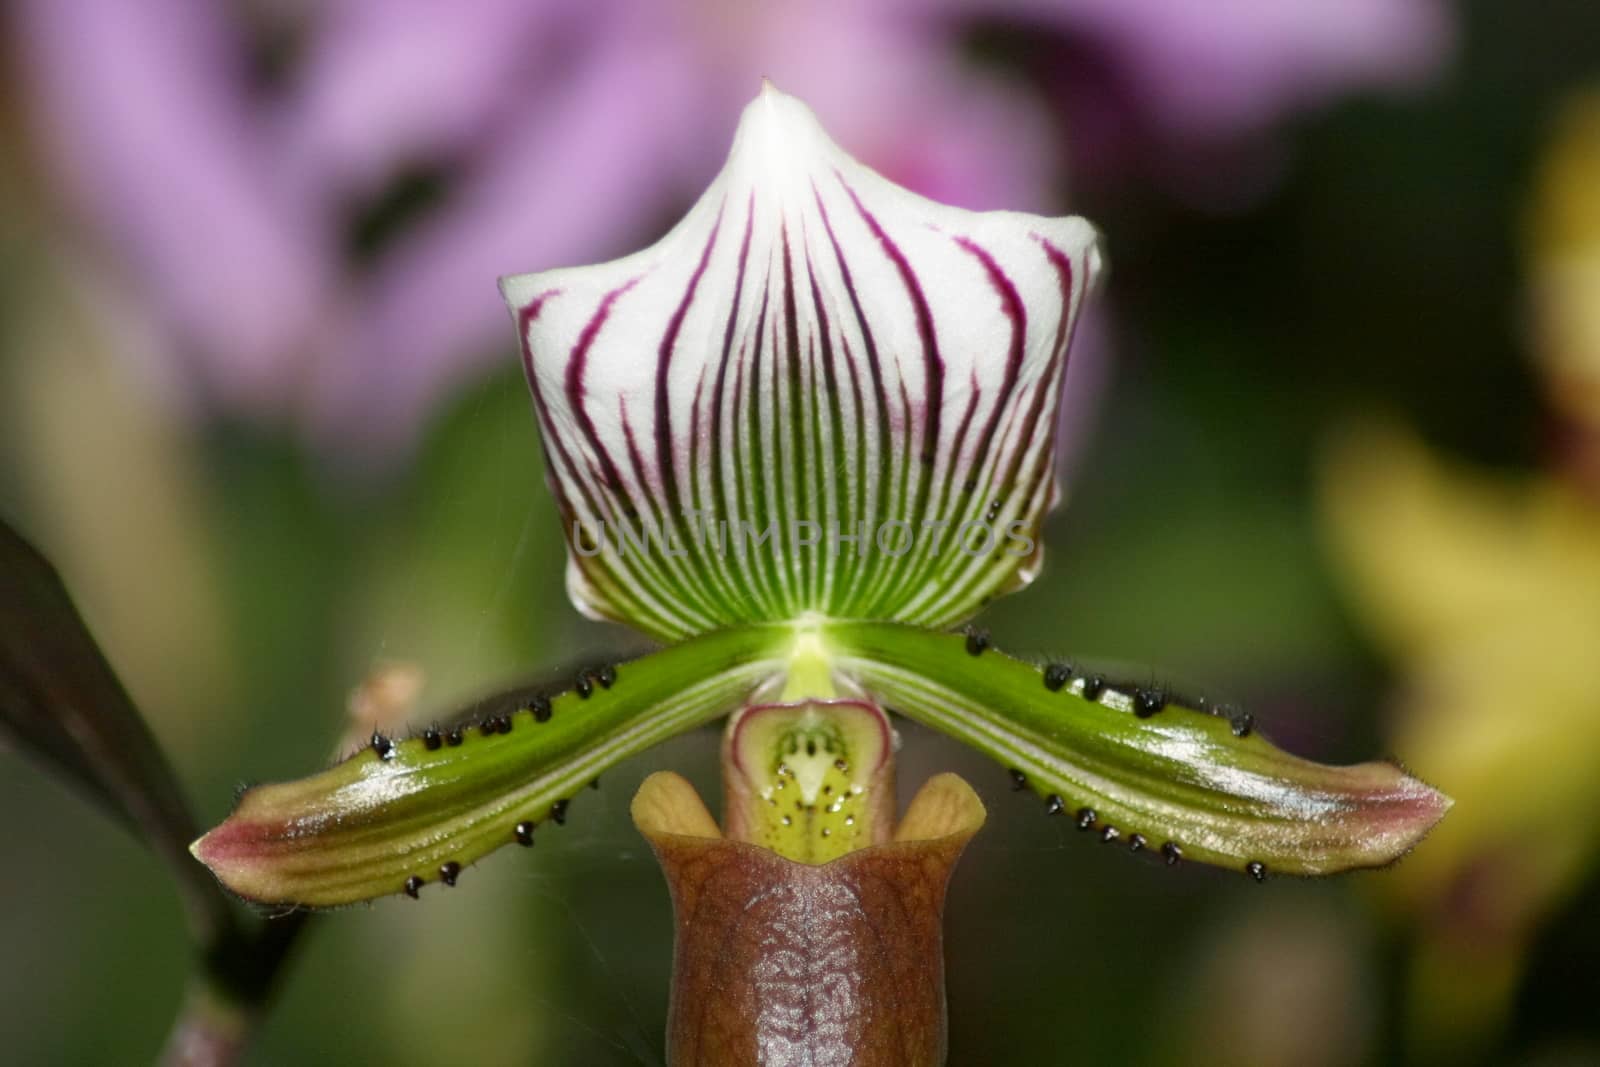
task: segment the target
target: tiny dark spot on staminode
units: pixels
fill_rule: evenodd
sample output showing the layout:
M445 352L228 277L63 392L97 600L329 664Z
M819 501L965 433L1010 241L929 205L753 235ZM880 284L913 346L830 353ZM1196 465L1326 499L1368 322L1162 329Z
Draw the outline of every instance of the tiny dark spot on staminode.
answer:
M550 816L555 821L557 825L564 825L569 803L568 799L562 798L554 801L551 806Z
M1065 811L1063 798L1057 794L1050 794L1046 801L1046 814L1052 816L1061 814Z
M548 698L541 696L530 701L529 708L536 722L541 723L548 722L552 716L552 705Z
M449 746L459 746L463 740L463 735L461 729L456 728L450 730L446 736L446 741Z
M990 636L988 631L983 629L973 629L967 633L965 643L966 650L969 655L979 656L990 646Z
M431 726L425 729L422 736L426 749L430 750L436 750L442 745L442 738L438 729Z
M1130 851L1137 852L1144 850L1147 845L1147 840L1143 834L1135 833L1130 836L1129 843Z
M842 758L836 760L834 764L835 769L842 773L846 772L848 769L848 763Z
M1245 738L1253 732L1254 718L1250 712L1240 712L1232 717L1230 721L1231 731L1236 738Z
M833 790L831 784L825 784L822 788L822 792L825 794L831 794Z
M380 732L374 731L370 739L370 746L380 760L391 760L394 755L394 747L392 741Z
M403 888L405 893L413 899L418 899L420 890L425 883L421 877L413 875L406 879Z
M495 721L496 727L498 734L508 734L512 731L513 725L512 718L508 715L501 715Z
M1101 834L1101 839L1103 843L1111 843L1116 841L1121 838L1121 833L1115 826L1107 825L1103 830Z
M1071 676L1071 668L1065 664L1053 663L1046 667L1043 673L1043 684L1049 691L1058 691L1063 688Z
M459 863L455 861L448 861L440 866L439 871L441 881L448 886L455 886L461 868Z
M610 664L599 667L594 673L594 678L602 688L608 689L617 681L617 669Z
M1175 866L1182 858L1183 853L1181 847L1174 842L1168 841L1163 844L1161 850L1163 856L1168 866Z
M589 671L582 671L577 676L574 685L574 689L580 698L587 699L592 695L594 686Z
M1095 701L1103 694L1106 688L1106 681L1100 675L1092 675L1084 680L1083 697L1088 700Z
M1266 868L1263 862L1257 861L1250 861L1245 868L1246 873L1258 883L1264 882L1266 877Z
M976 479L968 479L963 484L962 488L964 493L970 493L975 491L978 484Z
M1020 791L1026 788L1027 784L1027 779L1025 773L1019 769L1013 768L1008 771L1012 784L1012 791Z
M806 750L808 757L815 757L817 750L817 746L814 739L808 739L806 745Z
M1142 718L1148 718L1160 712L1165 708L1167 701L1164 691L1159 688L1152 687L1138 690L1134 698L1134 710L1137 717Z
M600 779L597 776L590 781L589 785L592 790L598 791L600 787Z
M514 829L515 838L518 844L530 848L534 843L534 823L526 820L517 823Z
M1076 818L1078 829L1086 831L1092 829L1097 821L1097 813L1091 808L1085 807L1077 810Z

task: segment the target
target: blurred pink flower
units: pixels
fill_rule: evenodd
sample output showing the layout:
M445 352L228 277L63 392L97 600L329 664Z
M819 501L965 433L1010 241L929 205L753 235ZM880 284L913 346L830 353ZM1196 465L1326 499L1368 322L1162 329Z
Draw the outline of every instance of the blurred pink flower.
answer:
M1453 5L1447 0L989 0L930 0L944 17L962 21L980 15L985 22L1020 29L1037 75L1065 113L1072 173L1103 177L1138 167L1169 191L1191 200L1245 202L1278 175L1278 145L1270 136L1276 124L1293 115L1320 108L1355 90L1412 91L1429 84L1441 71L1456 41Z
M806 97L852 149L897 180L959 205L1043 209L1053 200L1051 126L1036 105L962 62L951 32L912 24L891 8L838 0L802 4L674 3L533 4L520 0L348 0L330 4L222 5L206 0L21 0L15 9L33 109L70 204L103 243L133 299L116 307L158 327L165 384L199 410L292 424L325 445L353 455L389 453L407 444L441 394L506 357L495 277L529 265L588 261L623 249L665 219L715 171L739 108L765 75ZM436 198L363 256L351 251L351 225L414 174L439 177ZM262 42L283 45L276 70L258 70Z
M689 198L716 169L739 108L764 75L809 101L843 145L898 182L958 206L1057 209L1058 123L1015 81L965 62L964 33L978 18L1010 20L1104 54L1062 69L1064 79L1110 71L1145 121L1182 137L1230 136L1359 83L1387 83L1431 69L1449 36L1442 0L1214 0L1202 5L1180 0L809 0L805 3L687 0L533 3L526 0L268 0L226 5L204 0L18 0L13 6L31 108L71 205L129 298L114 302L119 335L157 337L150 369L193 409L290 425L336 454L390 456L411 442L440 396L507 358L495 278L517 268L590 261L631 247ZM1096 83L1074 130L1074 165L1090 166L1116 146L1092 120L1109 115L1117 133L1127 112Z

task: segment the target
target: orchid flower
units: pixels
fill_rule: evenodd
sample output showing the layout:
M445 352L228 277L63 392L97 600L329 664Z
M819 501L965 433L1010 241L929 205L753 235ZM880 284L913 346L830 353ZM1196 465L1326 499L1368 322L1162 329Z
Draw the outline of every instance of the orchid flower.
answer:
M613 262L504 279L569 550L568 591L582 612L638 627L664 647L629 662L588 669L558 693L509 693L500 707L399 740L381 735L347 761L300 781L255 787L192 851L233 891L261 904L324 907L456 885L468 866L504 844L532 845L539 824L564 821L576 796L606 770L672 735L726 717L722 830L678 778L653 776L635 801L635 816L670 872L679 909L679 972L739 967L738 939L725 932L720 956L692 937L695 916L749 917L731 899L817 918L840 893L859 914L888 899L935 937L948 863L983 819L982 804L959 779L935 778L894 829L892 710L988 754L1049 814L1171 864L1187 858L1250 874L1322 874L1389 863L1441 818L1450 801L1388 762L1326 767L1277 750L1244 713L1055 663L1039 664L999 653L981 630L954 630L993 599L1028 584L1040 571L1042 520L1055 501L1055 419L1075 324L1103 266L1096 231L1082 219L962 211L920 198L861 166L830 140L807 106L767 85L745 111L724 169L680 223L652 247ZM898 976L894 946L923 936L860 922L840 928L834 957L860 949ZM728 1031L690 1025L680 984L673 1011L676 1049L713 1047ZM922 977L905 1002L942 1013L942 985Z

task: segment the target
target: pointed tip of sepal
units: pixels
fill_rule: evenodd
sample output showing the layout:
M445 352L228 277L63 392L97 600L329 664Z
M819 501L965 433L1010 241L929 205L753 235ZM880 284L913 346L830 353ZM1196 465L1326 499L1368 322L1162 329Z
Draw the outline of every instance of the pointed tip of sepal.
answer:
M759 92L744 108L736 128L729 157L730 168L746 162L745 153L760 153L760 163L769 168L767 177L775 176L776 171L769 169L775 164L780 166L786 157L801 157L819 152L841 152L829 136L816 114L804 101L781 90L768 78L763 78ZM797 176L806 177L811 168L801 167Z

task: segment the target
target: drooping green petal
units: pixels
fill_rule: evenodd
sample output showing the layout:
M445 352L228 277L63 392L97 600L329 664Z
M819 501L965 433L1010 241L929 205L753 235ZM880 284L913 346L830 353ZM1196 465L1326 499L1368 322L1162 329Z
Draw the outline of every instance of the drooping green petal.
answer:
M858 164L830 140L806 105L767 86L744 114L725 169L681 223L654 246L612 263L507 278L501 286L514 315L570 552L569 588L579 608L671 639L743 620L792 620L805 612L946 626L1033 577L1040 559L1040 518L1054 500L1054 427L1073 324L1100 264L1093 228L1081 219L962 211L917 197Z
M1046 810L1077 820L1080 826L1111 842L1247 871L1258 878L1272 872L1312 875L1386 864L1407 851L1443 816L1451 800L1387 762L1340 767L1319 764L1282 752L1248 727L1246 721L1170 704L1160 691L1108 686L1094 678L1068 677L1061 668L1048 672L956 636L892 624L840 623L829 626L825 639L839 669L891 709L955 737L998 760L1046 802Z
M759 685L780 673L791 631L780 627L755 626L720 631L582 678L574 690L496 715L468 728L430 731L402 741L375 737L373 745L323 773L293 782L256 787L246 792L231 817L194 844L193 851L231 890L252 901L283 905L334 906L405 891L415 895L428 883L453 884L465 866L504 844L532 844L534 826L549 818L564 819L567 802L612 765L670 736L728 713Z

